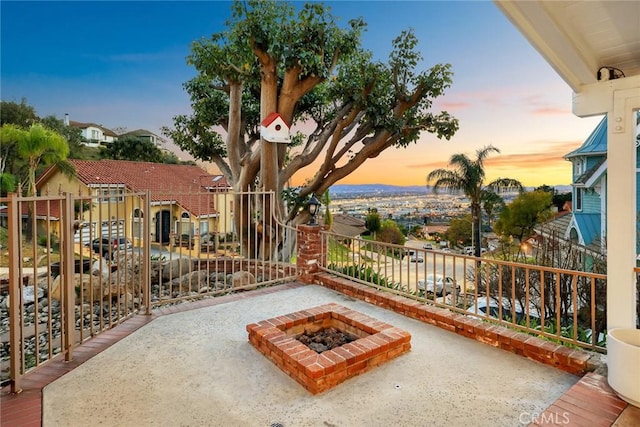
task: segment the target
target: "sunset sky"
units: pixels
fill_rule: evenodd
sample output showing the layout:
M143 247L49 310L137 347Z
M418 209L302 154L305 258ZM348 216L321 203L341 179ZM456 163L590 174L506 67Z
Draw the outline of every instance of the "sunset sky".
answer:
M326 2L343 22L361 15L368 24L363 43L378 59L386 60L392 41L403 29L413 28L419 40L426 68L438 63L451 63L454 73L454 84L435 104L435 110L447 110L460 120L460 129L451 141L440 141L426 133L418 144L402 149L390 149L339 183L381 183L403 185L424 185L426 175L433 169L446 167L451 154L466 153L473 157L476 150L490 144L500 149L501 153L491 155L485 163L489 181L499 176L519 179L527 186L569 184L571 179L571 165L561 157L580 146L602 117L578 118L571 113L571 90L498 10L492 2L377 1ZM185 62L192 41L219 31L229 15L229 2L133 2L129 1L65 2L4 1L0 3L1 25L1 100L19 102L24 96L40 116L70 114L71 120L100 123L108 128L148 129L159 134L162 126L171 124L173 115L189 113L189 100L181 85L195 74ZM300 172L292 184L299 184L315 170L309 168Z

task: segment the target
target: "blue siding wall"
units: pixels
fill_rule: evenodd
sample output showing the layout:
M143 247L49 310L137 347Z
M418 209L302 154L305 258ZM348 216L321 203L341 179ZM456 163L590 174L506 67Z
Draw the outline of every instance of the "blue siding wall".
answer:
M586 162L586 170L589 170L601 161L606 156L602 155L603 156L591 156L587 157Z
M593 191L586 191L586 189L583 193L583 200L582 213L601 213L601 200L600 195Z

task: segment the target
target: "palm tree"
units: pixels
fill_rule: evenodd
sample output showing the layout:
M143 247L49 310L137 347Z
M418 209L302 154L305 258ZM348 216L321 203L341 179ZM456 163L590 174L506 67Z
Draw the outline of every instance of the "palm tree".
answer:
M480 223L482 202L489 192L496 192L516 189L522 192L523 186L519 181L511 178L499 178L484 185L485 175L484 161L491 152L500 153L499 149L490 145L477 150L476 158L472 160L464 154L455 154L450 158L449 165L453 169L437 169L429 173L427 177L427 184L434 180L433 190L436 194L442 188L452 193L462 191L471 202L471 211L474 228L473 244L475 257L480 257L481 252L480 243Z
M0 133L3 144L13 144L18 157L26 163L26 196L32 196L36 194L35 180L37 169L42 166L56 165L66 176L75 176L75 166L66 160L69 153L69 147L67 141L59 134L39 124L32 124L27 131L11 124L1 126ZM28 217L25 236L28 242L32 240L32 232L33 204L28 203Z
M500 210L504 208L505 204L503 198L495 192L490 190L486 190L482 198L482 204L485 211L488 217L488 225L491 227L493 216L496 210Z
M36 172L40 166L57 165L63 173L68 176L72 176L76 173L73 165L66 160L69 153L69 147L67 141L59 134L38 124L31 125L27 131L13 125L7 124L2 127L2 140L15 143L17 156L25 161L27 170L26 177L26 194L30 196L36 194L35 180Z

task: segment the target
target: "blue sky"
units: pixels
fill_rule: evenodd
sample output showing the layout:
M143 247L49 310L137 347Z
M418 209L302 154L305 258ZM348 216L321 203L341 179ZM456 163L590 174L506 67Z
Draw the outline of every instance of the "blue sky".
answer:
M445 166L451 154L465 152L471 155L479 148L491 144L501 149L501 156L492 156L487 164L488 174L517 178L529 185L566 184L570 181L570 165L561 156L578 147L595 126L599 118L580 119L571 114L571 90L490 1L342 1L328 3L342 22L360 16L369 24L363 44L380 59L387 59L392 39L404 29L413 28L419 38L425 67L438 63L451 63L454 71L454 85L436 104L437 108L448 110L460 119L460 130L451 141L440 141L427 134L418 145L405 150L391 149L342 182L356 183L379 182L379 168L393 165L399 171L383 181L392 184L424 184L425 176L433 169ZM195 74L185 61L191 42L219 31L229 15L229 1L176 2L130 1L13 2L4 0L0 3L1 25L1 100L19 102L24 96L41 116L53 114L61 118L68 112L72 120L99 123L109 128L147 129L159 133L160 126L171 125L172 116L189 112L189 100L181 85Z

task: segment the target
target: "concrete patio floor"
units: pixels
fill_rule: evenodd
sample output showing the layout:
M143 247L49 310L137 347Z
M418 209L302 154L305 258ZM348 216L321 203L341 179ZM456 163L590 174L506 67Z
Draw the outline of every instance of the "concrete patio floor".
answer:
M44 426L281 426L509 426L526 425L563 395L580 378L553 368L454 334L319 286L307 285L234 300L228 303L158 317L45 387L42 399L42 422ZM247 343L246 324L324 304L335 302L410 332L412 347L410 352L318 395L312 395Z

